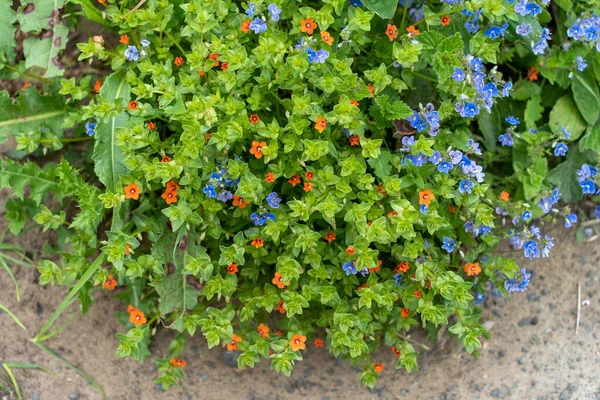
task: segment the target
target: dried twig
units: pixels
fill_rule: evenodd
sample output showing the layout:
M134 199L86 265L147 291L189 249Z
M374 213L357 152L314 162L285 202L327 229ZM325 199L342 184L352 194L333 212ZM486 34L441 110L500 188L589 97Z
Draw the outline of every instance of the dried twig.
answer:
M576 324L575 335L579 334L578 333L579 325L580 321L581 303L581 283L579 280L578 285L577 305L577 311Z
M131 14L140 8L146 1L147 0L140 0L137 5L124 16L124 18L126 18Z

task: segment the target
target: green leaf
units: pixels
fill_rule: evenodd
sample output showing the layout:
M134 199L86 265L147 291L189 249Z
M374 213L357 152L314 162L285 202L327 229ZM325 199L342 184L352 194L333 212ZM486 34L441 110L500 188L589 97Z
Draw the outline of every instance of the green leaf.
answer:
M555 0L554 3L559 6L559 7L565 11L570 11L572 8L572 2L569 0Z
M0 56L3 54L10 61L14 60L15 51L14 50L16 46L15 37L16 27L13 25L16 20L16 14L12 7L13 1L9 0L0 0Z
M0 188L10 188L16 197L23 199L24 197L25 188L29 185L30 189L28 196L39 205L50 188L56 188L56 183L55 178L48 172L43 170L35 163L27 161L24 165L6 158L4 167L0 167Z
M585 135L581 138L579 142L579 146L580 150L592 150L596 152L600 152L600 125L597 124L592 127L588 127Z
M558 134L562 134L562 128L565 127L572 135L573 140L577 139L586 128L586 123L581 115L573 98L569 93L559 99L551 110L549 120L549 125L553 133Z
M374 12L383 19L389 19L393 17L396 11L398 4L398 0L364 0L363 3L366 8Z
M424 45L419 44L415 44L411 42L406 43L404 46L397 42L394 42L393 47L393 55L396 61L402 65L403 67L408 68L418 61L419 55Z
M9 93L5 91L0 92L0 143L5 142L8 135L14 135L22 133L28 134L32 132L48 130L59 138L63 136L62 124L66 111L64 99L53 90L49 91L52 94L41 96L35 87L30 87L20 93L16 101L10 98Z
M118 115L108 119L108 121L99 121L95 133L95 143L93 155L94 164L94 170L99 179L106 187L108 191L114 192L121 191L117 187L120 175L126 175L129 171L125 164L123 152L116 144L117 138L117 129L128 126L129 116L127 112L123 111ZM112 102L118 99L122 99L128 101L130 97L130 90L124 74L113 73L105 81L99 94L107 101Z
M303 160L308 161L315 161L329 153L329 142L321 140L309 140L307 139L302 141L304 145L304 152L302 156Z
M547 179L559 188L561 195L561 199L567 202L572 202L580 200L583 197L581 188L577 179L577 175L576 171L581 167L582 161L582 156L576 146L572 146L567 154L567 160L563 162L549 172Z
M600 94L590 68L587 70L582 72L576 71L573 73L572 86L573 97L583 117L588 124L589 125L595 125L598 121L600 113Z
M25 64L25 68L38 67L42 68L46 71L41 76L48 78L59 76L64 74L64 68L59 61L59 54L66 46L68 35L68 31L67 27L57 22L52 31L52 35L47 37L35 38L26 38L23 44L25 57L26 59Z
M383 179L391 173L392 168L391 161L390 163L391 157L389 151L382 151L377 158L369 158L367 161L373 170L375 174L379 179Z
M527 102L524 115L524 121L525 119L527 129L536 128L536 122L542 117L542 113L544 109L541 103L541 95L533 95Z
M51 27L50 23L55 23L58 18L58 10L63 7L64 1L62 0L32 0L27 2L23 1L21 2L22 6L19 8L17 16L22 30L26 32L33 32L38 33ZM56 19L50 19L56 13Z

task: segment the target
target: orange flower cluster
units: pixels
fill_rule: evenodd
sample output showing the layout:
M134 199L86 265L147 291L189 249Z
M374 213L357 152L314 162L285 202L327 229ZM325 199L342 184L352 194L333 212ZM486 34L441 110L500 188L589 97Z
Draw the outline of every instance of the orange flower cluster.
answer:
M129 305L127 309L127 311L129 314L129 321L133 323L136 327L142 325L144 325L147 321L143 312L140 310L136 308L131 305Z
M282 289L286 286L289 286L290 284L289 282L287 283L284 282L282 277L280 273L279 272L275 272L274 276L271 282L279 288Z
M116 286L118 285L117 281L114 279L112 273L103 283L103 287L108 290L112 291L115 290Z
M170 364L174 367L183 367L187 366L187 362L181 359L175 358L173 358L169 360Z
M165 191L161 196L166 202L168 204L175 203L177 202L178 190L180 187L172 178L166 185Z

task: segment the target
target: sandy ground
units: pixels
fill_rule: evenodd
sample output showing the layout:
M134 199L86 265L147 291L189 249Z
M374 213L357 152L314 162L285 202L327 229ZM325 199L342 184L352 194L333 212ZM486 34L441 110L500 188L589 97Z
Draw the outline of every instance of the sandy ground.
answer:
M513 294L506 299L491 299L484 302L484 314L492 334L478 359L468 354L451 337L443 349L433 346L419 329L411 335L413 339L431 345L433 350L421 352L419 372L411 374L393 369L395 357L387 347L375 358L386 365L376 389L370 390L359 385L357 375L359 371L348 363L337 360L323 348L309 347L290 378L275 374L264 361L254 369L241 371L236 368L234 357L221 348L209 351L201 335L190 339L183 357L188 363L181 386L164 392L153 383L157 374L152 360L142 365L132 360L116 359L116 332L124 332L113 313L124 306L105 292L97 292L89 314L79 317L61 334L45 342L52 349L91 375L102 387L109 399L313 399L322 400L345 399L490 399L499 398L522 399L600 399L599 358L598 333L600 329L599 296L600 241L583 245L575 244L574 231L558 230L553 235L558 239L551 258L534 262L522 261L523 266L535 272L528 292ZM40 364L57 372L57 377L40 371L19 369L14 371L25 399L101 399L96 389L64 364L36 348L29 340L40 328L67 294L64 287L38 286L36 269L12 266L21 287L22 301L16 302L13 285L5 271L0 269L0 302L14 312L29 330L24 331L12 322L8 315L0 311L0 362L28 362ZM32 257L37 257L47 236L38 229L23 238L7 238L7 242L19 244L31 250ZM154 357L164 357L173 332L158 331L152 350ZM578 281L582 288L582 300L589 300L589 305L582 307L579 334L575 335ZM0 214L8 194L4 190L0 195ZM73 305L67 314L78 315L78 305ZM6 221L0 217L0 229L5 229ZM0 392L0 399L10 398ZM0 381L7 378L0 372Z

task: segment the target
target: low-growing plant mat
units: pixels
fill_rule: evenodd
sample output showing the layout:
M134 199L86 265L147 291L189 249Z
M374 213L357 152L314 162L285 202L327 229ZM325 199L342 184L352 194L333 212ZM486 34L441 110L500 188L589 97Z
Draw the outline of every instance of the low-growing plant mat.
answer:
M582 244L575 243L574 231L558 230L552 235L558 238L553 258L532 262L521 260L522 266L534 272L528 292L511 294L507 299L487 299L483 306L485 319L493 337L486 341L478 360L468 354L452 339L444 346L435 346L423 331L417 330L410 338L431 347L430 351L422 350L419 358L420 372L411 374L393 369L395 355L389 351L381 352L375 358L386 365L374 390L370 390L360 385L355 375L360 371L346 362L337 361L324 349L308 344L304 362L295 368L290 378L275 374L264 361L254 370L239 370L235 366L234 355L220 348L209 351L203 338L198 335L191 339L182 358L188 362L181 385L163 393L153 382L157 375L152 362L141 365L132 360L114 358L118 343L115 334L122 330L113 312L124 307L104 291L95 292L95 302L86 315L80 317L77 302L58 321L63 322L75 314L75 322L44 344L94 378L110 399L346 399L489 399L500 398L523 399L596 399L600 397L599 306L600 268L599 241ZM6 313L0 313L0 362L35 363L57 372L58 376L32 369L12 369L24 399L100 399L98 391L64 363L37 348L29 339L40 329L66 295L63 287L42 287L37 284L37 274L33 268L12 267L21 289L21 303L17 302L11 278L0 269L0 302L11 310L27 328L27 332L16 325ZM7 236L7 241L37 252L48 238L39 228L17 241ZM174 332L160 329L151 350L156 357L164 356ZM589 305L581 306L579 332L575 335L578 282L581 282L581 301L589 300ZM1 191L0 204L4 203L7 193ZM4 229L6 222L1 220L0 228ZM449 339L447 332L440 340Z

